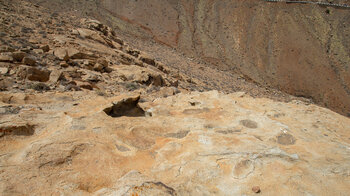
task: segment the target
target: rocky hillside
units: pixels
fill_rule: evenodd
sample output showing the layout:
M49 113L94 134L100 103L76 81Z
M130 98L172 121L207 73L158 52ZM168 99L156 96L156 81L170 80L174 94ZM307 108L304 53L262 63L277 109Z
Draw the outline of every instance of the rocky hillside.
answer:
M313 104L307 99L297 98L269 88L262 88L239 75L212 68L208 64L180 55L176 52L137 38L125 37L104 23L68 9L63 12L56 12L24 0L0 0L0 176L0 195L201 195L346 195L350 190L350 119L325 108ZM143 45L147 52L133 47ZM152 58L157 55L163 58Z
M262 85L272 87L297 96L312 98L315 102L332 109L345 115L350 115L350 76L349 72L350 52L350 9L339 7L310 4L288 4L281 2L269 2L262 0L251 0L247 1L235 0L212 1L208 0L198 1L148 0L144 1L110 0L82 2L78 0L70 1L40 1L40 3L54 9L65 10L69 8L75 9L84 15L92 16L110 25L115 29L144 38L150 38L179 50L187 55L202 59L209 63L217 66L224 70L242 74L246 77ZM340 0L338 1L316 1L331 4L350 4L349 0Z

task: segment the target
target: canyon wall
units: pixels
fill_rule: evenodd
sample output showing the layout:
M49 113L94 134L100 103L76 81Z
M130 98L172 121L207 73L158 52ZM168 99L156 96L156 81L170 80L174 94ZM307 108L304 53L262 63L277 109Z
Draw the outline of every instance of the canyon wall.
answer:
M143 38L151 38L159 42L175 48L188 55L200 58L228 70L236 70L254 81L263 85L273 87L297 96L312 98L316 102L343 114L350 115L350 9L343 9L315 5L301 4L272 3L261 0L153 0L106 0L83 2L62 0L60 6L67 4L85 14L91 15L121 31ZM350 5L350 1L333 1L337 3L346 3ZM47 5L53 2L46 2Z

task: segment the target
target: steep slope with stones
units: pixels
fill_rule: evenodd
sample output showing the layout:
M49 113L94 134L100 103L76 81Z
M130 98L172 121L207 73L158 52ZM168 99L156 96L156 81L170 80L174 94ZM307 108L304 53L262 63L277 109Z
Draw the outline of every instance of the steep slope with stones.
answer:
M114 28L143 38L150 38L167 45L175 48L189 56L200 58L224 70L241 73L261 85L273 87L297 96L312 98L315 102L346 115L350 115L350 77L349 73L350 51L349 23L350 19L350 9L332 6L323 6L315 4L287 4L283 2L274 3L261 0L251 0L247 1L235 0L212 1L208 0L199 1L147 0L140 1L118 0L91 1L87 3L76 0L58 4L58 1L39 1L54 9L66 10L70 7L85 15L92 16L106 22ZM317 1L332 4L350 4L349 0L333 1L324 1Z

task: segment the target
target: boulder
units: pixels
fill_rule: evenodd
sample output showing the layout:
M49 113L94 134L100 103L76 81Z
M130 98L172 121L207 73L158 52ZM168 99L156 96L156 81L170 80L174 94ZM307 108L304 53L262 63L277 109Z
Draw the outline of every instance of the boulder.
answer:
M55 49L54 49L53 53L58 59L66 61L69 59L66 48L57 48Z
M6 67L0 67L0 74L3 75L8 73L8 68Z
M108 67L108 61L107 60L103 58L99 58L98 60L97 58L97 63L101 64L103 67Z
M49 52L50 50L50 49L49 45L43 45L39 47L41 48L39 49L41 49L45 52Z
M96 63L93 68L96 72L97 71L101 72L104 68L104 66L102 64L98 63Z
M78 81L76 81L76 85L81 88L83 89L92 90L93 90L93 86L88 82Z
M16 51L18 52L13 52L12 55L13 59L18 62L22 62L23 58L27 55L26 53L21 51Z
M35 58L36 57L31 56L27 56L23 58L23 62L25 65L34 66L35 66L37 62Z
M44 53L43 49L39 49L41 48L37 49L33 49L33 52L37 54L43 54Z
M118 57L120 58L118 58L121 63L125 65L127 65L136 64L135 62L139 59L137 59L133 56L129 54L125 53L121 51L118 51Z
M61 61L59 65L64 68L70 67L69 66L69 64L67 62L63 61L62 62Z
M92 59L97 57L94 54L86 52L83 52L75 48L71 47L67 48L58 48L54 50L54 55L60 59L61 60L67 61L70 59Z
M116 73L122 80L130 82L134 82L147 85L162 86L166 83L165 82L161 73L152 70L147 68L140 67L136 65L129 65L131 66L125 65L121 65L117 67L117 73Z
M139 58L140 58L141 62L142 60L143 62L153 66L155 66L156 63L154 59L149 56L148 54L142 53Z
M79 50L78 50L74 48L71 47L66 49L67 53L69 59L81 59L83 57Z
M33 67L29 67L27 70L27 79L33 81L45 82L49 81L50 77L50 75L51 71L45 69L41 69Z
M53 70L52 70L50 74L50 76L49 83L51 84L56 84L60 79L62 75L62 71L60 70L55 70L57 69Z
M80 33L78 34L84 38L91 39L99 42L103 44L107 44L104 38L95 31L88 29L80 28L76 30Z

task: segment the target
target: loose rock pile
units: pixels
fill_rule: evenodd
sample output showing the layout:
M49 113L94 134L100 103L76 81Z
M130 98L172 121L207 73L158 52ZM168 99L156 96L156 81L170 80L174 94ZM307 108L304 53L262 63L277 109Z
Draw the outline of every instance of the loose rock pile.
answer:
M108 95L142 88L151 91L155 87L171 87L185 89L194 84L194 81L150 57L141 51L132 48L116 35L112 29L96 20L82 19L74 23L69 22L79 20L71 16L63 16L56 13L51 15L42 8L23 2L24 6L22 12L31 17L23 17L19 20L13 4L2 1L3 11L8 10L2 17L3 36L1 37L0 62L1 71L0 82L0 89L8 91L20 92L45 91L75 91L84 89L91 90Z

